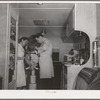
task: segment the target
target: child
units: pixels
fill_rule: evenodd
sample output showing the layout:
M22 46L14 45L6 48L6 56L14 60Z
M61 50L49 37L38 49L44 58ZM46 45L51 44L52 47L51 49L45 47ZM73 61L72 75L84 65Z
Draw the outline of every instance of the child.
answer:
M31 51L30 54L31 62L30 60L31 66L31 70L37 69L38 71L38 66L37 68L38 64L38 58L37 51L35 50L33 51Z
M25 68L28 69L32 69L30 70L36 69L38 68L34 68L38 65L38 59L37 50L35 48L36 48L33 44L34 48L31 49L32 48L28 48L28 52L27 52L25 57L25 61L28 65L30 67Z
M27 88L31 88L29 87L30 81L31 79L30 79L31 78L30 75L32 75L32 72L35 72L34 74L36 74L37 71L38 71L37 65L38 66L38 56L37 56L37 51L36 50L31 50L26 54L25 60L28 65L28 67L26 69ZM37 69L35 70L35 69ZM37 71L36 70L37 70ZM36 78L37 78L37 77Z

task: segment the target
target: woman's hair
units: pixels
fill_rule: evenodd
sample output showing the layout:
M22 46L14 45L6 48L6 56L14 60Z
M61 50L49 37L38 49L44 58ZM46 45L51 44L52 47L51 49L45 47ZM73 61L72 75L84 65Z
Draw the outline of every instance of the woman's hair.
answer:
M26 40L28 41L30 40L26 37L23 37L18 40L19 44L22 40Z

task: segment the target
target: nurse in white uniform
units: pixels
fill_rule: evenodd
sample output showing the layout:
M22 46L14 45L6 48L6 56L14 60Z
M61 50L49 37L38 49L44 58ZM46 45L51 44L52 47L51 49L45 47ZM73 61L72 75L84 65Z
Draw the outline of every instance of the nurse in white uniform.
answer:
M18 56L17 69L17 76L16 83L17 89L22 89L25 85L26 87L26 79L24 67L25 67L24 64L24 56L25 52L23 47L28 43L28 39L29 38L23 37L19 40L18 47Z

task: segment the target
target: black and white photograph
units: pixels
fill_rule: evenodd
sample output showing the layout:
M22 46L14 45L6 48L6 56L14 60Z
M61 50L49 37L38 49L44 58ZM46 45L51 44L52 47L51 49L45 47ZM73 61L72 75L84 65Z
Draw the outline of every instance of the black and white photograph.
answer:
M74 2L53 2L49 3L45 2L8 2L6 3L0 2L0 90L44 90L49 93L55 93L59 90L100 90L100 24L100 3L98 2L94 3L88 2L83 3L79 2L80 3Z

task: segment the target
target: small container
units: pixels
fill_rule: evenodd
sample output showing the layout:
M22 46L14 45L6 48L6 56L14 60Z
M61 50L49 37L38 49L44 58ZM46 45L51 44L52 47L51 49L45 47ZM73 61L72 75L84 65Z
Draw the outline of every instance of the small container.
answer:
M93 54L93 67L98 67L98 41L94 41L92 45L93 45L93 52L92 50Z

